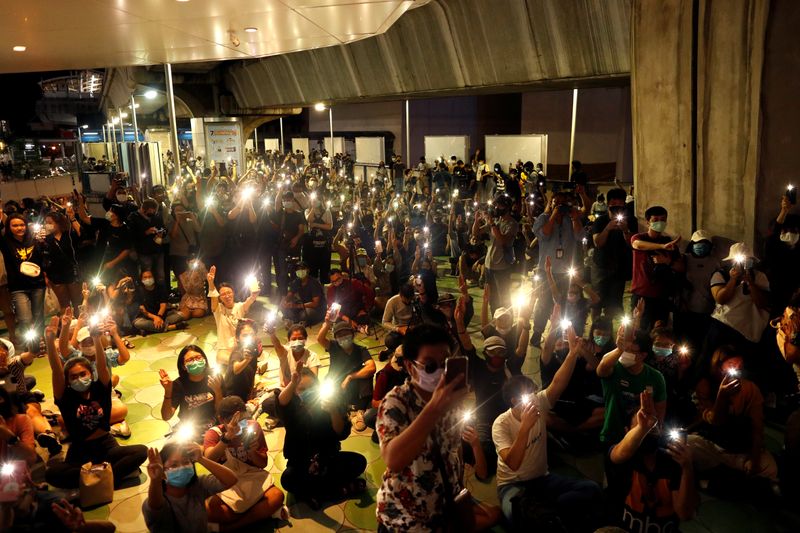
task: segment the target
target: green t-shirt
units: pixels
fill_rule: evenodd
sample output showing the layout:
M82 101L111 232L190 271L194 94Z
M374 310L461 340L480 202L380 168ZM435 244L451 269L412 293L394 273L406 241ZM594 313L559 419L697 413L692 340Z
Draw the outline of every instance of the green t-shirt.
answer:
M640 393L651 387L654 403L665 402L667 397L664 377L659 371L645 364L643 370L637 375L632 374L617 361L610 376L601 380L602 384L605 407L605 418L600 437L603 442L611 444L619 443L625 433L625 427L629 425L632 416L640 407Z

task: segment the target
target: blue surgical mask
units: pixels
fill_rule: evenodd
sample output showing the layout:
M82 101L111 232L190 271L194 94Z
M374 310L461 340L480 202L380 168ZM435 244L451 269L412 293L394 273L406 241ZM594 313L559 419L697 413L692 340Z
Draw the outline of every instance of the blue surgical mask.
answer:
M309 388L299 393L298 395L304 404L308 405L313 402L313 398L314 388Z
M195 476L195 471L193 465L189 465L171 469L166 471L167 484L178 488L182 488L187 486Z
M84 392L89 389L92 383L91 377L83 377L70 381L70 387L77 392Z
M609 341L610 337L609 336L599 335L595 335L593 338L595 344L600 347L605 346L605 344Z
M653 354L657 357L666 357L671 355L673 351L672 348L666 347L658 347L654 346L652 349Z
M703 257L707 256L710 252L711 248L711 244L704 242L699 242L697 243L693 243L692 248L694 255L699 257Z
M667 223L666 221L655 221L650 223L650 226L653 231L660 233L664 231L666 227Z

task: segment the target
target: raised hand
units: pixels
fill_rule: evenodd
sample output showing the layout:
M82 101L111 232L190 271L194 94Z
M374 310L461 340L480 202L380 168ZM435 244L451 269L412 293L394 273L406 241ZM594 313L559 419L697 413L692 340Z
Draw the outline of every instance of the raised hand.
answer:
M462 432L461 439L472 446L475 446L480 444L479 438L477 433L473 426L465 426Z
M49 339L55 339L58 329L59 317L54 315L51 319L49 324L45 328L45 337Z
M652 394L646 390L640 393L640 408L636 415L637 419L637 424L648 431L650 431L658 422L658 420L653 401Z
M160 457L159 452L156 448L148 448L148 463L147 470L150 481L160 483L163 478L164 480L164 467Z
M171 396L172 386L172 381L167 373L164 369L159 369L159 379L161 384L165 391L165 396Z
M433 392L430 400L428 404L440 416L442 415L461 403L468 393L468 387L464 386L465 375L461 374L459 375L449 383L446 382L446 377L443 372L439 382Z
M73 318L73 310L71 306L67 306L62 315L61 319L61 323L62 327L69 327Z
M207 276L207 280L210 286L214 284L214 282L216 274L216 266L212 265L209 270Z
M192 442L187 443L183 444L183 450L186 455L192 462L196 462L200 460L202 456L202 447L198 443Z
M56 516L69 531L77 531L85 526L85 519L80 508L71 504L66 499L62 499L57 502L53 502L51 505L51 509Z
M538 406L535 401L530 401L523 409L521 416L521 431L530 431L536 424L541 417L541 413Z
M238 436L240 432L239 425L241 418L241 412L236 412L231 418L230 422L225 425L225 435L226 439L230 440Z

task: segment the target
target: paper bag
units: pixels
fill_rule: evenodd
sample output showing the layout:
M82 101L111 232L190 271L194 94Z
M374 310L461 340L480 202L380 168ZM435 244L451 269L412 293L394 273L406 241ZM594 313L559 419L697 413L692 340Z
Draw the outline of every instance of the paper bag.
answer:
M108 503L113 502L114 486L113 472L110 464L106 462L99 464L92 464L91 462L85 464L81 467L79 491L80 495L80 505L82 508L91 507Z

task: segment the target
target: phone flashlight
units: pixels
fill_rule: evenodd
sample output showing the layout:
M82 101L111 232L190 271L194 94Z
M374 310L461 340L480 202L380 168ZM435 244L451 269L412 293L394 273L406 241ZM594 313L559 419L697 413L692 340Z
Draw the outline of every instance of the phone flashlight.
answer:
M180 427L175 433L176 439L180 442L188 442L192 441L195 435L195 430L194 426L190 423L183 423Z
M689 350L688 346L684 345L683 345L679 347L679 353L682 355L687 355L689 354Z
M470 422L474 419L474 413L471 411L465 411L462 415L462 421L465 425L466 424Z
M26 333L25 331L24 337L27 342L31 342L36 339L37 335L36 331L33 329L29 329Z
M334 394L335 390L334 383L330 380L324 380L320 385L319 393L319 397L321 401L326 401L332 398Z
M734 378L739 377L740 373L739 369L735 368L729 368L726 372L726 373L729 377Z
M332 303L330 307L331 311L337 312L340 311L341 307L341 304L340 304L336 302Z
M577 273L577 270L573 267L569 267L567 273L569 277L570 278L574 278Z
M7 477L9 477L13 475L15 470L15 466L14 464L10 462L5 462L7 463L3 463L2 467L0 467L0 475Z
M626 315L622 317L621 322L622 326L626 327L631 324L631 318L628 316Z

